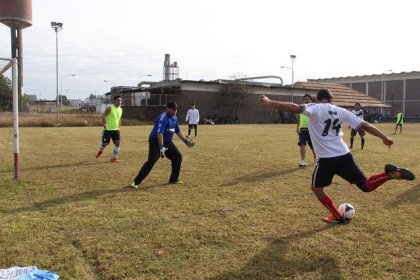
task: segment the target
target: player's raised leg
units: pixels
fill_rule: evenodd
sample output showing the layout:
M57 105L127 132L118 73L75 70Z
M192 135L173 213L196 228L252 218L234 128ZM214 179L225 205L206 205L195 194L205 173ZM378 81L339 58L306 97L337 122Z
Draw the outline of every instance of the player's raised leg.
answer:
M110 142L111 137L109 133L105 130L102 131L101 146L100 145L99 150L96 154L96 158L99 158L103 152L106 147Z

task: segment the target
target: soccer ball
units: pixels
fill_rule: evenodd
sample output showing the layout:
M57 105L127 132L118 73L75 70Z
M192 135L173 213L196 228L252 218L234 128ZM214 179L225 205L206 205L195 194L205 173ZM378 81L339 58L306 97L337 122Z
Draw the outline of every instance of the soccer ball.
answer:
M348 219L352 219L355 215L355 209L351 204L347 203L344 203L340 205L338 209L338 212L344 216L344 217Z

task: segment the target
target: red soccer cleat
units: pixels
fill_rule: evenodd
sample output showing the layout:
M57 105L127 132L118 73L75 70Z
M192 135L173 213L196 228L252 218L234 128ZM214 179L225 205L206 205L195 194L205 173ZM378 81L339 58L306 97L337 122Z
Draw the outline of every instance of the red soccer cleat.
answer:
M98 151L95 157L98 158L101 156L102 152L100 151Z
M337 219L332 215L321 219L322 221L327 223L330 224L345 224L351 221L349 220L351 219L348 219L344 217L340 218L342 219Z

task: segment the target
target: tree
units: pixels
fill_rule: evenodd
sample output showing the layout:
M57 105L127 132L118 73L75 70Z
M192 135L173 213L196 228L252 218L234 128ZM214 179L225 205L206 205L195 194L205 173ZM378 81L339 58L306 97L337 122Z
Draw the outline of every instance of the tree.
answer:
M12 84L10 79L1 75L0 78L0 109L7 110L11 110L12 108Z
M229 114L232 119L237 117L241 108L246 104L244 101L245 98L248 93L248 84L244 81L238 80L238 79L247 77L242 73L238 73L228 77L233 79L224 85L221 90L221 98L219 104L219 106L229 112Z

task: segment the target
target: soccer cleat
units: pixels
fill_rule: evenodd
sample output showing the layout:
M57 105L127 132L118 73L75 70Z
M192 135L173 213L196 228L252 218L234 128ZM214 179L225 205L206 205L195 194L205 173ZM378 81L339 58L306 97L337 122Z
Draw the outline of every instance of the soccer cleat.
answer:
M175 180L177 181L169 181L169 184L184 184L184 182L179 180Z
M415 179L415 175L410 171L408 169L397 167L393 165L389 164L386 164L385 167L385 172L390 178L395 179L400 179L409 180L411 181Z
M140 184L141 183L137 184L136 184L134 180L130 185L130 186L134 188L138 188Z
M98 151L95 157L98 158L101 156L102 152L100 151Z
M111 158L111 162L115 163L119 163L120 161L116 158Z
M301 160L299 164L299 167L306 167L307 165L307 163L303 160Z
M342 219L337 219L332 215L321 219L322 221L327 223L330 224L345 224L350 222L350 219L348 219L344 217L340 218Z

